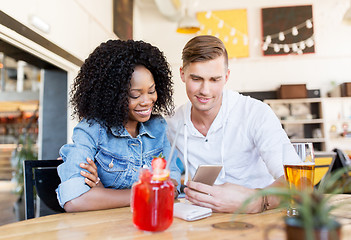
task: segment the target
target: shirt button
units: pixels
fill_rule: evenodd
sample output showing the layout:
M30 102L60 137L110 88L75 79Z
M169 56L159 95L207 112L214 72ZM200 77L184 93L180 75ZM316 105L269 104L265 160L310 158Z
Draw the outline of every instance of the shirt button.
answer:
M205 142L208 142L208 139L205 139Z

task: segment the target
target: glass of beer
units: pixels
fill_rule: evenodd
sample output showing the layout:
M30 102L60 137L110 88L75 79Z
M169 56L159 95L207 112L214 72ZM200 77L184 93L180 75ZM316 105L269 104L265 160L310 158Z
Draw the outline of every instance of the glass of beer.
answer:
M315 167L314 156L314 152L312 143L294 143L290 144L285 144L283 147L283 161L285 176L286 180L291 188L294 188L300 191L313 191L314 182L314 171ZM291 204L287 211L287 215L290 216L298 215L297 211L294 207L294 201L292 200Z

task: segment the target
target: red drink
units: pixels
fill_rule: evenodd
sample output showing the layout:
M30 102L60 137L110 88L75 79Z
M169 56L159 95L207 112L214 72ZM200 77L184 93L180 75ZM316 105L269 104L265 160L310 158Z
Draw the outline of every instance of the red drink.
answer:
M135 226L141 230L150 231L162 231L167 229L172 224L173 218L174 189L174 185L169 179L169 174L159 180L154 180L149 170L146 169L142 169L140 174L139 181L134 184L132 188L132 197L131 206L133 213L133 222Z

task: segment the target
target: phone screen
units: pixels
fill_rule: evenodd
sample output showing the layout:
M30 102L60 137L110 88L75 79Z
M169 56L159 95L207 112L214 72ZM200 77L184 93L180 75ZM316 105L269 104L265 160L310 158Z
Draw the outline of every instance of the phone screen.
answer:
M222 165L199 165L192 180L192 181L199 182L212 186L217 178L222 168Z

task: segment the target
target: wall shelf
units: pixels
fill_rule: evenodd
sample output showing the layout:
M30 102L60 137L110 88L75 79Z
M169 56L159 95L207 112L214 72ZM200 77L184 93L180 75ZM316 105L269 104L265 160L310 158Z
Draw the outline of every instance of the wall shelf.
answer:
M340 136L343 131L351 132L351 97L338 97L334 98L315 98L293 99L268 99L263 101L271 106L272 110L276 113L283 127L290 138L291 142L312 142L317 151L331 151L335 148L339 148L345 150L351 150L351 138ZM344 130L345 127L349 129Z

